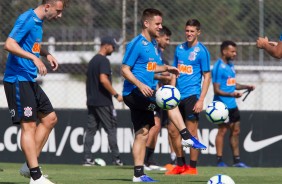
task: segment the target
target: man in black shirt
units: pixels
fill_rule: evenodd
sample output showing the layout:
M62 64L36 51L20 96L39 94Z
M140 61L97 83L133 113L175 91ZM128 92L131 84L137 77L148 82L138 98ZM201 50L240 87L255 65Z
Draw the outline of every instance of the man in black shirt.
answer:
M111 70L110 63L106 56L111 55L115 48L116 44L114 38L110 37L104 37L101 41L101 47L97 55L94 56L89 63L87 72L86 89L87 97L88 119L85 138L84 145L84 166L91 166L95 164L91 151L94 141L93 137L94 137L99 127L100 123L108 135L108 138L110 149L113 155L113 164L116 165L122 166L123 164L119 157L120 155L117 143L117 126L116 111L114 108L112 100L113 95L119 102L123 102L123 97L119 94L116 91L112 86L111 77Z

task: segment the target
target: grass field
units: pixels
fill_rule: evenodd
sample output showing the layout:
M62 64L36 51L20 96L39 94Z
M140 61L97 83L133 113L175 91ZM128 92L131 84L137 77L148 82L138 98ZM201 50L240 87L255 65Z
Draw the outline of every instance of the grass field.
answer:
M50 180L58 184L114 184L131 183L133 174L132 166L117 167L113 166L99 167L101 166L85 167L78 165L66 165L42 164L42 169L44 173L49 175ZM250 168L246 169L238 168L225 168L225 169L214 167L199 167L198 170L199 174L195 176L165 176L163 171L146 171L146 174L159 181L158 183L168 183L179 184L183 183L196 184L205 184L211 176L221 173L222 174L226 174L232 177L237 184L282 184L282 168ZM18 171L22 164L0 163L0 168L4 171L0 171L0 184L23 184L29 182L29 180L19 175Z

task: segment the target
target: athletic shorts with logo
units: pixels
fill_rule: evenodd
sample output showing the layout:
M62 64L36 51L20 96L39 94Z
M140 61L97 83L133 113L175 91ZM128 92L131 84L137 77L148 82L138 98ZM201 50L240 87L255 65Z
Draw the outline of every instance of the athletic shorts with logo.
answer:
M148 125L151 127L150 128L155 125L154 118L154 111L157 106L155 102L151 101L150 98L146 97L135 90L133 90L129 95L125 96L123 96L124 102L130 109L131 115L131 119L133 123L135 133L146 125Z
M22 81L18 81L14 83L6 82L4 82L4 87L8 104L9 109L13 124L19 124L21 120L28 121L36 121L38 116L38 112L40 112L44 114L48 114L54 111L54 110L50 101L46 94L44 92L38 84L37 82Z
M195 105L198 100L198 99L196 95L191 95L193 96L189 96L189 97L182 100L181 101L178 106L181 114L183 118L183 119L188 120L199 120L199 113L195 113L193 110L193 109Z

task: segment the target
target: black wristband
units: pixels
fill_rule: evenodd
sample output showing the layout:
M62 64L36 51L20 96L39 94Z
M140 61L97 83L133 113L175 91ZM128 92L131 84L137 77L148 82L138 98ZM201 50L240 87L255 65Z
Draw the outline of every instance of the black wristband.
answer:
M114 98L118 98L119 94L118 93L112 96L116 97Z

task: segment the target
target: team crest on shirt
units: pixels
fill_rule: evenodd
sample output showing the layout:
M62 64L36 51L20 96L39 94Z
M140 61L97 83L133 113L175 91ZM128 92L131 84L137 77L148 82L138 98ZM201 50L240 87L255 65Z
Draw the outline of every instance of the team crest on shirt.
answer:
M143 40L142 43L145 47L146 46L150 43L147 41Z
M196 57L197 54L194 50L192 53L191 51L188 57L188 60L193 61L197 58Z
M11 109L10 112L11 117L15 117L15 110L13 109Z
M32 108L27 106L27 107L24 108L24 116L28 117L32 116Z

